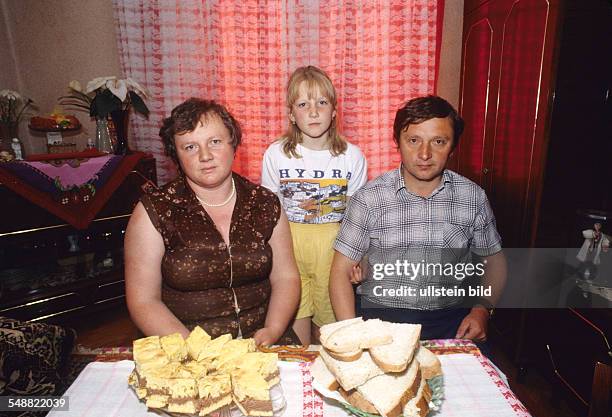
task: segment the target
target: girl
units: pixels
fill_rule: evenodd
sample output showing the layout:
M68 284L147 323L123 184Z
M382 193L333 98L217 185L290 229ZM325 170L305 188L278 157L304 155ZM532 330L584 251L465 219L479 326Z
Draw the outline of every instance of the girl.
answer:
M290 77L287 90L287 99L289 126L285 135L272 144L265 152L262 170L262 185L277 193L290 223L294 252L301 278L301 298L299 308L293 328L304 345L311 344L311 332L318 341L318 327L335 321L328 290L329 275L334 252L333 245L349 197L367 181L367 165L364 157L358 147L349 143L338 134L336 124L336 92L330 79L325 72L314 66L299 67Z

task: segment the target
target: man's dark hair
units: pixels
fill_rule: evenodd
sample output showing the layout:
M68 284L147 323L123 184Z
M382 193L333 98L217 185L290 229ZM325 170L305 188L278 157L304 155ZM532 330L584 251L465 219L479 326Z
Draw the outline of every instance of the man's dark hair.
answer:
M454 149L458 144L460 136L464 128L464 122L452 105L442 98L437 96L429 95L429 96L414 98L405 103L396 113L393 129L393 137L395 142L399 146L400 137L402 132L412 124L418 124L434 118L444 118L449 117L452 123L454 132L452 148Z
M175 141L175 136L191 132L195 130L203 114L207 119L214 116L219 117L223 124L228 129L232 141L232 145L235 151L241 141L242 135L240 125L224 106L217 103L213 100L206 100L192 97L175 107L172 111L170 117L163 119L159 133L165 148L166 154L180 167L176 150Z

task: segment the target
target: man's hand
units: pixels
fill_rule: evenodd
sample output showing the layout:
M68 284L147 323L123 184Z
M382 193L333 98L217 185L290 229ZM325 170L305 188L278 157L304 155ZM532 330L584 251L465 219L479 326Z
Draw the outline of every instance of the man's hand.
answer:
M483 259L486 264L485 271L485 275L482 283L483 287L490 287L492 291L492 296L484 299L485 305L493 307L500 298L506 283L507 275L507 266L505 256L502 251L500 251ZM456 334L456 338L462 338L474 340L476 342L484 342L487 338L487 328L489 317L489 311L482 305L476 305L471 310L469 314L464 318L459 327Z
M489 314L488 310L481 306L477 306L472 308L469 314L462 321L457 331L456 338L461 339L470 339L476 342L482 342L486 341L488 320L489 320Z
M265 327L260 329L255 333L253 337L258 347L259 346L269 346L275 343L279 339L282 334L282 331L277 330L270 327Z

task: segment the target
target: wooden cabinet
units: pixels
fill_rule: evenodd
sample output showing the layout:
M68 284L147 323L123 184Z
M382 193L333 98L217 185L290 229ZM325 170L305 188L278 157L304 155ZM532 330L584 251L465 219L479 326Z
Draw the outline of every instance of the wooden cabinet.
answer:
M534 227L537 217L534 208L541 187L546 153L547 124L551 107L555 61L555 42L559 25L559 1L533 0L497 0L486 2L467 14L464 19L463 59L462 64L460 110L466 122L466 129L455 155L457 170L482 186L489 196L505 246L510 247L526 246L530 240L530 230Z
M612 150L612 16L610 3L603 0L567 1L557 0L502 0L474 1L465 2L460 111L466 122L466 128L454 157L451 167L481 185L489 196L505 247L567 247L575 243L573 226L577 209L596 209L610 212L612 208L612 173L610 157Z
M92 314L124 303L123 244L124 233L131 213L141 194L141 186L147 181L156 182L155 159L148 157L140 160L136 166L125 178L86 230L77 230L49 212L0 184L0 199L3 205L3 213L11 213L0 218L0 315L23 320L47 322L66 325L82 321L86 314Z
M488 194L505 247L576 248L583 242L577 224L577 213L582 210L612 211L612 4L605 0L465 0L460 103L460 112L467 123L451 167L481 185ZM586 416L594 367L597 360L610 363L609 348L602 340L610 340L610 309L580 311L561 309L552 311L515 309L497 312L491 326L491 338L506 346L519 365L537 366L562 388L564 394L577 400ZM574 340L587 343L588 347L575 344ZM602 323L597 330L591 324ZM556 360L556 374L551 359Z

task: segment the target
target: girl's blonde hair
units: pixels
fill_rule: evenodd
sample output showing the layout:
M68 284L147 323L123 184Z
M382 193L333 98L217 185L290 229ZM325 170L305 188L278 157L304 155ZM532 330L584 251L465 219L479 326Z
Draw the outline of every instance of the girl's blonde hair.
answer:
M335 89L331 80L327 74L322 70L314 66L304 66L296 69L291 76L288 83L287 92L287 105L291 113L293 105L299 96L299 88L302 82L306 82L307 91L311 94L318 88L321 93L327 98L335 111L337 106L337 99ZM284 136L283 151L287 157L301 158L296 149L297 144L302 142L301 132L297 125L293 123L289 123L289 127ZM336 118L334 116L329 129L330 151L333 156L337 156L344 153L347 148L347 142L337 133Z

